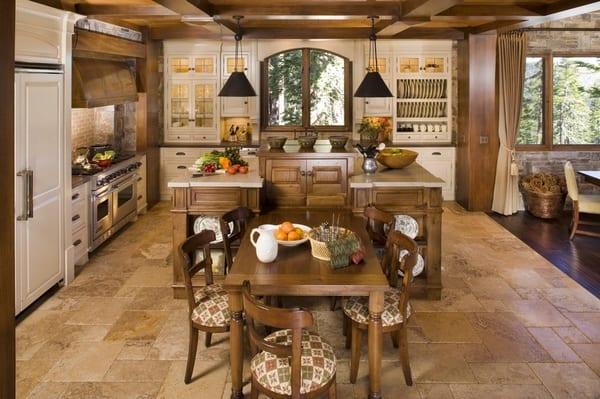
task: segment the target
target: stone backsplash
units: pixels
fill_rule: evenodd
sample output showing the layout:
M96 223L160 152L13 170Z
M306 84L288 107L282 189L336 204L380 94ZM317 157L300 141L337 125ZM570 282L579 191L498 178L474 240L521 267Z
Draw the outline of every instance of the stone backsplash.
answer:
M564 165L566 161L571 161L575 170L600 170L600 151L517 151L516 156L517 164L519 168L519 175L522 176L531 173L538 173L540 172L553 173L564 177ZM592 184L586 182L578 175L578 180L580 192L585 193L600 193L600 188Z

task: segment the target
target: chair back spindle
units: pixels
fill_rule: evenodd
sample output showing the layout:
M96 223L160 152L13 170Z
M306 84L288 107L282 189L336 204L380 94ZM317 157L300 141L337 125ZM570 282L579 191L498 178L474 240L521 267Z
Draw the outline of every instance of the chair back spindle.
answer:
M196 302L192 283L192 279L200 270L204 270L205 282L207 286L213 284L212 259L210 249L210 243L215 240L215 233L211 230L204 230L199 233L192 236L185 240L178 248L178 256L181 256L182 273L184 277L186 292L190 313L196 308ZM196 254L200 249L203 255L200 261L196 261Z

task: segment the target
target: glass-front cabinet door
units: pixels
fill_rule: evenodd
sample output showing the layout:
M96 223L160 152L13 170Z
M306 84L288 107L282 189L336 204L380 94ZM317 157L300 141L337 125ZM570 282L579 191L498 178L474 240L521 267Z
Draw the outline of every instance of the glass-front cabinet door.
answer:
M407 55L402 55L397 58L397 68L398 68L397 72L401 74L418 74L421 70L421 61L419 56Z
M189 129L192 121L190 103L191 105L190 86L189 81L169 81L168 90L169 95L168 100L168 121L170 129Z
M228 77L231 73L235 71L236 64L235 53L227 53L223 55L222 68L222 73L224 77ZM240 54L237 61L237 71L242 71L248 74L248 69L249 65L248 60L248 54Z
M193 81L194 98L194 128L199 128L216 129L216 82L212 81Z
M169 74L173 77L183 77L188 75L191 71L192 66L191 65L189 56L173 56L168 58L168 68Z
M429 74L442 74L447 72L447 65L446 56L435 56L427 56L423 57L423 72Z
M172 56L168 58L168 71L171 78L192 78L213 77L217 76L217 54L205 54L207 55L183 56Z
M216 71L217 63L217 59L216 55L204 55L202 56L193 56L193 62L194 74L198 76L213 77L217 75Z

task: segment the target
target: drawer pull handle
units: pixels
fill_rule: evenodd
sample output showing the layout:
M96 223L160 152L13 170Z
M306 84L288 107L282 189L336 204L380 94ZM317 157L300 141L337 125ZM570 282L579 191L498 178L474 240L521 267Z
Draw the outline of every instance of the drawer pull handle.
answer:
M138 194L138 200L141 200L143 197L144 196L140 194L139 196Z
M180 156L184 156L187 154L184 152L176 152L176 155Z
M82 240L81 239L78 239L74 242L73 243L74 246L79 246L82 242Z
M432 155L442 156L440 155L443 155L439 152L433 152Z
M79 218L80 220L80 216L81 215L77 214L73 216L72 219L73 222L78 220Z
M72 199L73 201L79 198L80 197L80 193L76 193L72 195Z
M139 182L143 180L143 178L142 177L138 177L137 182Z
M186 169L186 166L180 165L176 167L178 168L176 169Z

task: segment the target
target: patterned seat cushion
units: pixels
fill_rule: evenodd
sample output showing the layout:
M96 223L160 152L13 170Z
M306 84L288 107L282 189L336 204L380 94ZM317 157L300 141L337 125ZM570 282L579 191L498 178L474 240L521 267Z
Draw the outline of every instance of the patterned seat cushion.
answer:
M301 366L301 382L300 393L304 394L315 390L323 386L332 379L336 372L336 358L332 347L316 333L304 330L302 337ZM279 357L267 351L262 351L251 360L251 370L257 382L269 390L282 395L291 395L291 372L290 359L286 357ZM292 342L292 330L280 330L266 337L266 341L289 346Z
M403 322L398 303L400 300L400 290L391 287L384 295L384 307L381 318L382 318L382 325L385 327L395 325ZM369 316L368 297L350 297L346 302L343 309L345 314L354 321L359 323L368 324ZM408 304L407 315L409 318L412 313L412 309L410 303Z
M211 327L221 327L229 325L231 318L229 307L229 299L227 293L220 284L212 284L201 288L195 293L195 297L197 305L193 311L191 317L193 321L204 326Z

